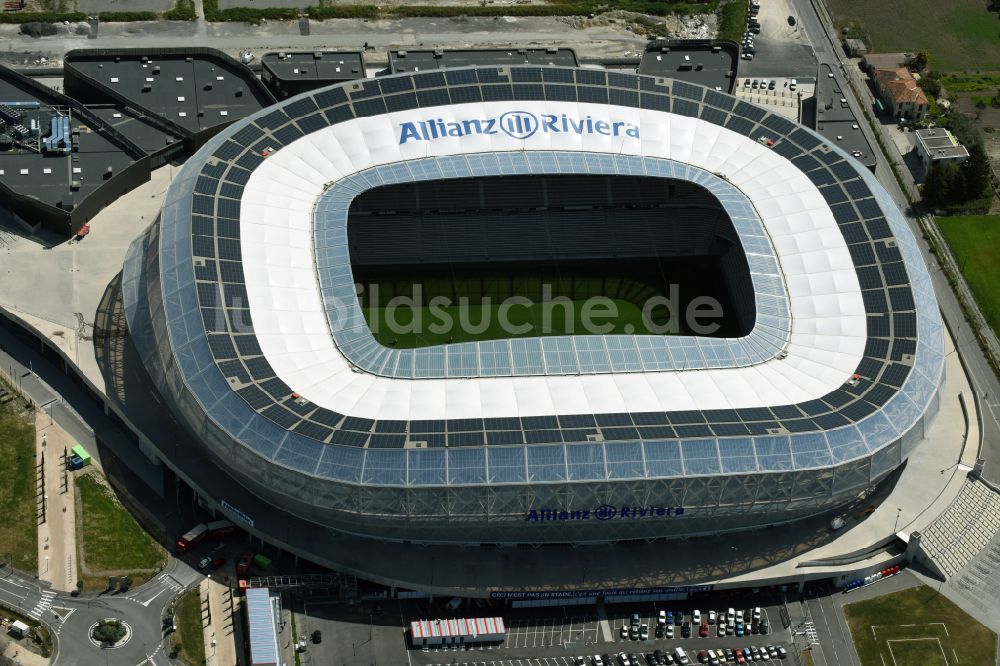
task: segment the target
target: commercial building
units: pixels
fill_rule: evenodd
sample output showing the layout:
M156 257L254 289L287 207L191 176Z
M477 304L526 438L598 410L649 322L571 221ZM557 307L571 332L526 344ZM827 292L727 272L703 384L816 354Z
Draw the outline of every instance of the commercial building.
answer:
M815 118L814 129L828 141L844 150L874 173L877 161L876 155L859 124L865 121L856 117L848 102L848 95L838 77L828 64L820 65L813 98L810 102L810 107L814 108Z
M245 592L245 601L248 641L251 666L277 666L282 663L278 637L280 625L280 603L278 595L273 595L268 588L247 588Z
M366 78L366 73L363 53L359 51L343 52L318 51L314 52L274 52L265 54L261 59L261 80L275 98L280 100L305 92L348 81Z
M564 543L587 544L736 531L793 521L846 505L904 464L936 412L943 365L943 332L933 290L918 247L898 208L868 170L836 141L714 89L672 79L587 69L511 65L417 72L331 87L249 116L210 139L173 180L158 219L130 248L121 285L130 338L166 405L197 439L204 455L266 503L327 528L376 539L452 545ZM386 228L404 239L418 221L462 223L429 244L380 242L395 262L433 250L455 261L490 261L496 251L518 260L553 261L551 256L530 256L535 244L490 223L492 213L534 217L534 227L561 234L560 214L572 210L579 232L548 246L581 261L654 252L666 258L717 247L738 315L749 331L737 337L607 335L506 339L398 350L378 343L361 315L352 273L351 213L357 199L405 213L394 227L379 214L357 242L379 243ZM658 180L714 200L694 207L713 218L709 232L682 206L668 235L650 242L648 221L664 215L616 205L614 184L624 179ZM414 209L391 188L466 178L484 198ZM525 184L558 176L578 179L555 200L524 210ZM616 238L593 219L614 210ZM202 487L213 506L228 504Z
M490 617L488 618L456 618L421 620L410 622L410 640L413 647L429 647L450 646L502 642L507 634L503 617Z
M733 93L737 82L737 67L739 60L739 45L734 42L726 40L658 40L648 45L641 58L638 73L645 75L670 78L676 80L685 81L728 93Z
M959 164L965 161L969 155L968 151L947 128L918 129L916 133L918 154L923 164L927 168L934 164L946 164L950 163Z

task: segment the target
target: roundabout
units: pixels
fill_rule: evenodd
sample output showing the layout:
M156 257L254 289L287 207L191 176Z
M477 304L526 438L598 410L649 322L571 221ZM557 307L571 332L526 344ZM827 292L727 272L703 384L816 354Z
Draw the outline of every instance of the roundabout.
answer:
M87 635L93 645L101 649L119 649L128 643L132 637L132 630L129 624L117 618L104 618L94 623L89 627Z

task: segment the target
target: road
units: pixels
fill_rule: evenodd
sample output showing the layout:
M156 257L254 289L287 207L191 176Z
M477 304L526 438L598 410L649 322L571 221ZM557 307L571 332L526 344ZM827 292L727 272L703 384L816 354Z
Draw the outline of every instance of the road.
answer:
M98 663L128 666L147 664L154 666L166 666L171 663L165 654L166 638L162 630L162 616L167 606L180 591L200 580L202 576L180 561L172 560L165 571L141 587L124 594L73 597L55 593L32 577L6 567L0 570L0 603L44 624L52 634L56 652L51 666L91 666ZM99 619L114 618L125 621L132 629L132 637L126 644L113 650L103 650L89 641L89 628Z
M858 99L853 94L847 96L848 102L871 146L878 154L876 176L903 212L917 241L929 270L944 320L955 338L959 353L976 393L977 407L982 417L982 440L980 457L986 460L984 475L989 480L1000 483L1000 391L1000 383L979 346L960 306L959 302L929 247L917 220L889 165L890 159L897 163L903 162L888 136L882 139L893 154L886 156L881 150L870 125L866 122ZM799 24L814 48L817 60L830 65L842 77L850 77L855 90L867 91L855 63L846 58L835 38L832 26L819 14L815 3L822 0L789 0L796 9ZM899 169L908 187L913 187L912 176L904 166ZM870 104L872 99L868 95L863 103Z

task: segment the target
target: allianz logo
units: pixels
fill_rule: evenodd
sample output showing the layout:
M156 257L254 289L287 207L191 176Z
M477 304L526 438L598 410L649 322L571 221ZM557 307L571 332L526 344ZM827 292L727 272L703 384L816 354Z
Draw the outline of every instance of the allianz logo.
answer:
M591 116L575 117L568 114L536 114L526 111L517 110L504 113L498 117L449 121L439 118L420 121L408 121L400 124L399 145L414 141L432 141L438 138L504 134L518 140L528 139L538 133L574 133L580 135L598 135L639 139L639 126L629 121L596 119Z

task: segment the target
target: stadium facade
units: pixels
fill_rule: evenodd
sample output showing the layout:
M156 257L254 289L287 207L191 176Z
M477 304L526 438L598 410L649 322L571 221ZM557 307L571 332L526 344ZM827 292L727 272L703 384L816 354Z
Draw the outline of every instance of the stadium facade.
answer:
M943 370L943 332L933 290L914 238L893 201L861 164L805 127L721 92L674 80L588 69L512 65L414 73L340 85L299 96L234 124L208 142L182 169L169 188L159 217L127 254L122 288L130 336L166 403L220 467L264 500L315 523L360 536L431 543L591 543L723 532L791 521L845 505L868 491L906 461L936 411ZM638 335L533 337L393 350L376 342L361 313L352 276L348 220L352 200L375 187L415 182L555 174L634 176L690 181L712 194L732 224L732 270L749 272L748 289L733 296L751 330L738 338ZM482 254L483 228L461 240L440 240L450 253ZM386 253L416 251L387 235ZM681 243L706 243L696 232Z

